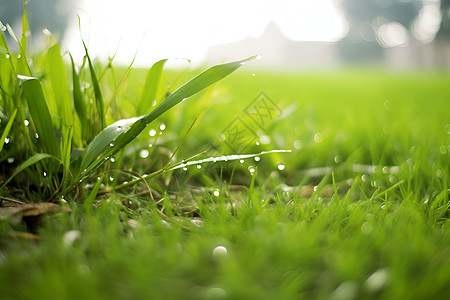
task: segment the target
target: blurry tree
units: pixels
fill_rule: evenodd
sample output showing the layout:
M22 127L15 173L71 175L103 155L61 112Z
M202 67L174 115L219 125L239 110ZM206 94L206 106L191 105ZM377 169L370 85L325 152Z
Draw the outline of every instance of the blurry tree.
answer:
M45 27L61 39L63 38L65 30L67 26L68 18L70 12L72 8L72 4L73 0L27 0L25 1L27 9L29 25L32 36L37 36ZM0 21L4 24L8 23L12 26L16 33L21 32L21 19L23 12L23 0L0 0Z
M411 32L413 23L417 16L422 6L422 0L342 0L341 5L347 17L350 28L348 34L339 44L341 53L343 58L351 62L374 62L380 59L383 54L383 46L380 44L379 33L381 27L390 23L395 22L404 27L406 31Z
M450 40L450 0L441 0L440 4L441 16L441 21L439 29L436 35L436 40L441 41L446 40Z

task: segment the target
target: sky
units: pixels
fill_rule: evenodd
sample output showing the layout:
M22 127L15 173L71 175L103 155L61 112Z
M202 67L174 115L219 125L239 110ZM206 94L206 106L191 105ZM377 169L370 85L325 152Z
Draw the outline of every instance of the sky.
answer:
M275 21L287 38L298 41L336 41L346 35L348 26L342 13L335 0L244 0L229 0L225 1L205 0L170 0L166 1L156 0L83 0L78 2L78 12L81 22L81 31L92 55L105 59L117 52L115 61L119 63L130 63L137 50L136 65L146 66L162 58L189 58L194 64L202 62L210 46L238 41L248 37L260 37L269 22ZM72 53L80 58L83 52L78 27L72 25L64 43Z

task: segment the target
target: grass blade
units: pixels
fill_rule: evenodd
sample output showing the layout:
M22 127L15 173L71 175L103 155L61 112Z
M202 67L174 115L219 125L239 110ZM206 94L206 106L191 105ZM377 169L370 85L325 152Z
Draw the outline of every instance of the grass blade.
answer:
M24 95L27 100L29 111L37 132L44 151L49 154L58 157L58 146L53 127L52 121L40 83L38 79L31 77L27 77L18 75L18 78L23 82L21 83Z
M16 114L18 110L18 108L16 108L10 118L10 119L7 124L4 131L3 132L1 137L0 138L0 153L3 149L3 145L4 147L5 140L7 137L10 131L15 118Z
M0 192L18 173L19 173L27 168L40 161L47 158L53 158L59 161L60 160L56 157L52 155L45 153L39 153L34 155L27 160L19 167L16 170L0 188Z
M75 65L73 58L71 54L69 54L70 56L72 68L73 93L74 105L76 112L81 124L82 130L81 129L82 135L82 139L89 142L90 134L90 125L85 104L83 100L83 94L81 90L80 80L78 74L76 70Z
M163 68L168 59L164 59L155 63L148 71L144 87L140 98L137 104L137 114L140 115L147 113L148 107L149 109L148 103L152 103L154 100L158 101L158 98L162 74Z
M59 44L56 44L48 50L47 55L49 70L48 72L53 92L55 102L58 112L66 126L73 125L73 119L71 103L70 98L68 92L69 91L67 83L66 67L65 66L60 53L60 48Z
M82 40L86 55L90 72L91 80L93 85L97 112L99 119L100 125L103 130L106 126L105 116L104 113L104 102L99 82L92 62L88 52L88 50L84 40Z
M87 175L98 168L107 161L108 158L112 156L128 144L142 132L146 126L156 119L172 107L203 89L213 84L222 79L236 70L247 61L255 58L254 56L243 60L217 65L210 68L200 74L171 94L158 106L150 113L143 117L134 118L120 121L113 124L113 128L108 127L108 133L100 133L85 150L80 170ZM123 121L129 127L127 131L125 128L118 128L116 124ZM97 156L95 163L91 164ZM135 120L131 124L130 120ZM113 146L108 147L110 144Z

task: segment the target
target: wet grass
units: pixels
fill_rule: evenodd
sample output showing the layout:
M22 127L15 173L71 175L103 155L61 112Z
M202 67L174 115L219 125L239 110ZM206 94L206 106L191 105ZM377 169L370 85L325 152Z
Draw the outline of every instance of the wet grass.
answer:
M249 65L213 88L193 96L198 105L182 103L179 110L169 112L156 123L151 125L111 163L91 209L81 209L82 199L89 198L95 182L87 182L78 193L65 195L72 212L44 218L38 243L12 234L13 226L1 221L0 270L0 294L3 299L210 299L440 299L449 293L450 269L449 200L448 173L450 163L449 74L436 72L392 73L384 71L343 71L328 73L265 72ZM130 176L124 168L146 175L165 166L184 136L188 133L174 159L178 161L208 150L213 154L237 154L221 138L237 115L258 136L242 152L255 153L276 149L291 149L292 153L276 153L240 161L209 163L165 173L149 182L155 201L151 201L146 185L120 186ZM245 110L251 108L262 91L283 113L275 115L259 130ZM122 117L127 115L128 102L136 98L145 70L133 70L124 88L117 96ZM187 130L200 112L192 130Z

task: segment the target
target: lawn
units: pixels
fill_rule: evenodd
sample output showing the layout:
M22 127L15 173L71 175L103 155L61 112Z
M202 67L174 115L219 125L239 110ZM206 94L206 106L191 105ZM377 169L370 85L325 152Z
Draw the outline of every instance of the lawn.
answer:
M2 185L32 157L36 160L1 188L1 196L4 203L10 199L22 202L56 202L63 208L58 213L41 216L41 224L26 225L16 215L0 218L0 299L442 299L450 293L449 167L450 163L450 73L435 71L391 72L384 70L338 70L327 72L272 71L259 69L257 60L246 63L232 74L197 93L152 122L134 139L116 151L102 150L87 164L86 152L81 156L88 170L80 168L76 182L70 180L77 170L75 154L94 140L93 133L119 120L149 113L155 108L153 103L139 106L139 100L146 91L147 69L129 69L92 61L76 62L72 68L67 54L63 54L66 64L61 64L54 46L51 51L34 56L30 74L16 54L13 63L18 74L32 75L39 79L22 78L22 85L17 87L5 65L11 57L1 56L1 133L5 132L17 105L17 114L1 151ZM203 70L164 71L154 95L157 104L177 93L174 91ZM39 86L48 104L51 121L47 124L37 124L30 99L39 99ZM89 119L83 121L77 107L58 107L57 95L65 95L71 104L76 95L71 90L81 90ZM60 143L56 149L42 136L35 136L33 126L23 125L31 115L37 128L50 125ZM53 167L54 160L38 153L51 153L60 158L60 168ZM65 127L65 118L73 118L73 127ZM73 77L80 76L81 88L77 89ZM111 148L118 147L117 140L111 140ZM104 103L100 107L99 89ZM96 162L107 157L107 163Z

